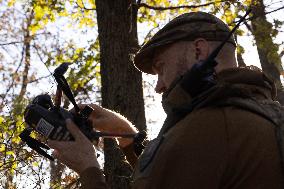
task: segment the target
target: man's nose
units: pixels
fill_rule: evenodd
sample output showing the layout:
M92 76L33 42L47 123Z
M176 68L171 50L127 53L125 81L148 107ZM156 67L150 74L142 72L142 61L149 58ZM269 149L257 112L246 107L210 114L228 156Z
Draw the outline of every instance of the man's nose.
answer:
M156 93L159 93L160 94L166 91L166 87L164 83L160 77L158 77L158 79L155 89Z

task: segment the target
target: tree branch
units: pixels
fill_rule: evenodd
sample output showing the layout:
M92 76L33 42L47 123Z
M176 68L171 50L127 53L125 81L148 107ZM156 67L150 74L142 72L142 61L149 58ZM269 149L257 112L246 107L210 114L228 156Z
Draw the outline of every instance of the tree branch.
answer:
M49 35L52 33L48 32L42 32L44 33L40 33L32 35L26 38L25 40L32 40L35 36L44 35ZM25 41L11 41L13 42L4 43L0 43L0 47L1 46L13 45L21 43L25 43Z
M38 49L34 44L33 46L34 48L36 53L37 53L38 56L40 60L45 66L49 72L50 74L51 76L52 74L52 73L47 66L45 61L43 59L39 51L39 47ZM43 53L45 52L43 51L42 51Z
M42 79L50 77L52 74L50 74L48 75L39 77L35 79L28 82L29 84L32 83L36 82Z
M281 7L276 9L265 13L265 15L278 11L282 9L284 9L284 6Z
M27 19L26 22L27 25L23 29L25 33L24 34L24 39L25 53L25 57L24 64L25 62L24 69L22 77L22 85L19 94L17 98L17 100L21 101L23 98L26 92L28 83L28 76L30 68L31 56L31 41L33 38L34 37L30 35L29 26L30 26L33 19L33 9L32 12Z
M13 41L15 42L1 43L0 42L0 46L14 45L15 44L23 43L25 41Z
M12 78L13 78L11 83L7 89L4 95L2 97L1 95L2 101L0 105L0 111L4 105L6 96L7 96L9 92L12 88L13 87L15 82L14 75L16 75L21 66L23 62L24 57L25 47L23 47L21 54L21 59L18 66L17 67L14 73L11 74Z
M221 1L212 2L196 5L188 5L172 6L168 7L154 6L149 5L145 3L143 3L137 4L139 8L142 7L154 10L158 10L162 11L167 10L171 10L183 8L189 9L202 7L207 6L218 3L229 1L230 0L219 0Z
M263 15L267 15L271 13L276 12L280 10L284 9L284 6L281 7L276 9L268 12L264 12L266 13ZM257 18L257 16L252 16L245 19L245 21L247 21L252 20ZM237 21L233 21L231 24L227 24L230 25L234 24L238 22L238 19Z
M247 28L250 32L252 32L252 28L251 27L245 19L244 23Z

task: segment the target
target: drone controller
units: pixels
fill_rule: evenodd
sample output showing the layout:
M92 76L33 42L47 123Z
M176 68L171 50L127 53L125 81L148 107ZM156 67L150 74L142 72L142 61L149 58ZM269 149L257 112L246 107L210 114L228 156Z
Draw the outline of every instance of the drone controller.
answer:
M93 108L87 105L81 110L75 101L73 94L63 74L68 70L69 63L63 63L57 68L55 70L53 75L58 85L55 100L54 104L51 98L48 94L38 95L26 108L24 114L25 123L29 126L20 134L20 137L29 147L33 149L37 152L50 160L54 160L54 158L45 151L51 148L30 136L32 131L35 131L39 133L47 139L63 141L67 141L74 140L74 138L71 134L66 127L65 119L70 119L76 124L84 135L91 141L97 141L101 137L115 137L134 138L134 147L135 145L140 153L144 147L142 143L146 137L146 132L143 131L136 134L121 134L107 133L99 132L95 131L88 119L93 110ZM75 112L70 112L60 106L61 104L62 93L64 93L70 101L74 106Z
M66 127L65 122L66 119L70 119L74 121L74 122L80 129L83 134L92 141L97 139L98 137L95 136L95 132L90 124L87 120L89 116L93 110L90 106L85 106L85 108L78 113L71 113L63 108L54 106L51 99L50 95L44 94L46 95L40 95L35 98L30 105L28 105L26 109L24 114L25 122L30 126L36 131L45 137L49 139L56 140L64 140L62 141L74 140L73 136L69 132Z

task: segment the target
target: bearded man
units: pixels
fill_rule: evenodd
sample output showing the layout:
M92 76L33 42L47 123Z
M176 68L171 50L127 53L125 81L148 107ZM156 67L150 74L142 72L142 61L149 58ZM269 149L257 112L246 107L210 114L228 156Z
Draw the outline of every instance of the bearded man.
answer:
M149 142L141 155L134 153L135 147L133 140L120 138L119 145L124 151L129 162L135 169L133 176L133 189L171 189L175 188L214 189L265 189L270 188L277 189L284 188L280 145L276 130L279 116L273 116L282 108L274 101L276 93L274 82L259 70L249 67L238 68L235 56L236 43L233 37L229 39L215 60L218 64L212 77L215 83L212 87L205 90L197 90L200 86L196 83L185 83L183 79L192 66L205 60L210 54L228 35L230 31L227 25L215 16L201 12L193 12L181 15L171 21L153 36L140 50L135 57L134 64L142 72L157 75L158 79L155 91L163 95L163 105L167 118L157 138ZM54 156L78 173L81 178L82 188L88 189L107 188L103 173L99 167L92 144L69 119L66 125L76 140L72 142L49 141L49 145L55 149ZM92 104L94 110L90 117L90 121L97 130L125 134L138 132L134 126L125 118L117 113ZM196 89L198 93L193 95L188 92Z

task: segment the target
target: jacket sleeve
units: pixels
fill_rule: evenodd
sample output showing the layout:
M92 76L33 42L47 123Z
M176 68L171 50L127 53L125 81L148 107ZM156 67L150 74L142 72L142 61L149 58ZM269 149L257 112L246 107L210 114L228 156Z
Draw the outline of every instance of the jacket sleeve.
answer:
M108 189L108 187L105 180L103 173L99 168L95 167L91 167L87 169L80 175L81 189Z
M127 146L123 148L122 149L125 155L127 160L130 164L132 167L133 168L135 167L138 159L138 157L135 153L134 146L134 144L132 143Z
M92 167L87 169L80 175L81 189L107 189L108 187L105 180L104 176L101 170L95 167ZM134 147L133 143L129 145L123 148L122 149L125 155L127 160L133 168L135 166L138 158L134 151Z

